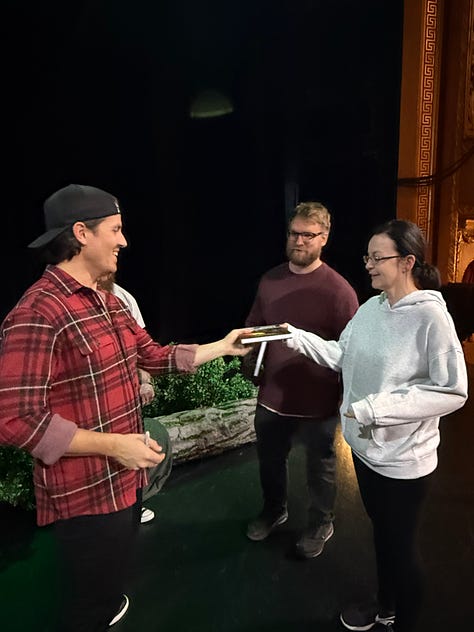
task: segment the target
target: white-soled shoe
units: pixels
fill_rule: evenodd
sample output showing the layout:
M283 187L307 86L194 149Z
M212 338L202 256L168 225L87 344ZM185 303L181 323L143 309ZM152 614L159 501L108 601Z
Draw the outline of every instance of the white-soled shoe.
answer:
M141 524L142 524L150 522L155 518L155 514L152 510L142 506L141 511L141 518L140 520Z
M129 606L129 599L127 595L123 594L123 598L120 607L118 611L111 621L109 623L109 627L113 626L114 625L120 621L125 615L128 610Z

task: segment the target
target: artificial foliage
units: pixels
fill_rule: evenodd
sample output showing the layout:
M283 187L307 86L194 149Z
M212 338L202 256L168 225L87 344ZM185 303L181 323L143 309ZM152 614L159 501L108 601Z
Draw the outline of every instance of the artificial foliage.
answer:
M153 379L156 396L152 403L143 408L143 417L154 417L202 407L218 406L227 402L256 396L256 388L241 372L240 358L233 358L227 361L219 357L199 367L195 373L167 374ZM25 451L9 446L0 446L0 501L28 509L34 508L34 497L32 479L32 457Z
M229 362L220 357L200 366L194 374L184 373L166 374L153 378L155 393L155 399L148 405L143 408L143 417L154 417L171 414L176 412L220 405L230 401L252 397L256 395L256 388L241 372L241 360L235 356Z
M5 502L15 506L20 506L26 509L30 509L34 507L35 502L32 481L32 475L33 461L30 455L26 451L13 447L0 445L0 502Z

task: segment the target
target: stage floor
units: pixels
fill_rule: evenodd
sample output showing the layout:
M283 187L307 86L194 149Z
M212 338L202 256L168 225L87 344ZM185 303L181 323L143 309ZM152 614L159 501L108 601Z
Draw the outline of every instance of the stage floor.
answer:
M261 508L255 445L251 445L206 460L175 467L163 491L147 503L157 514L154 522L141 526L135 571L128 592L131 602L127 617L113 628L118 632L158 631L187 632L331 632L343 630L337 619L340 608L355 597L364 597L373 588L375 571L370 525L362 507L347 446L338 433L338 491L334 537L329 540L322 555L312 561L298 561L293 554L294 540L305 525L304 459L300 446L292 451L290 461L289 521L262 543L250 542L245 535L245 525ZM442 420L442 440L439 452L440 461L432 491L423 514L419 542L427 583L427 592L419 628L420 632L442 632L466 629L472 620L474 588L474 406L471 399L463 409ZM36 529L33 515L2 508L2 553L0 571L1 629L7 632L45 632L51 629L56 607L55 553L49 528ZM473 384L474 366L469 365L471 389Z

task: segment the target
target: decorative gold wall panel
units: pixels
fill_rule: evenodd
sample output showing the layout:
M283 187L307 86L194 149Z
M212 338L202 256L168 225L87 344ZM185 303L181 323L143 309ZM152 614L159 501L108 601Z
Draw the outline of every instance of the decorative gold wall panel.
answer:
M399 158L399 185L397 199L397 216L417 222L426 235L429 245L428 257L439 267L444 283L459 281L466 264L473 255L474 244L470 236L474 217L474 160L472 152L474 137L474 0L405 0Z
M459 74L457 96L457 104L450 107L454 110L452 116L456 122L453 145L455 158L459 158L472 146L474 138L474 0L468 0L463 3L463 10L459 16L458 29L457 50L451 45L450 55L459 55ZM467 265L474 257L474 236L473 232L474 208L472 202L473 172L472 159L465 164L453 175L451 183L449 208L440 207L440 214L449 214L450 221L449 242L449 258L447 262L447 279L451 282L460 282L463 272ZM445 129L451 117L444 121Z
M437 155L440 67L444 0L405 0L404 11L404 26L399 155L399 178L401 182L397 194L397 216L417 223L423 231L429 244L428 258L433 259L433 243L435 192L433 187L417 180L434 174L438 163Z
M469 25L469 35L467 56L466 77L465 97L464 120L464 137L468 139L474 139L474 4L471 0L470 6Z
M438 102L438 91L437 62L440 56L439 49L438 14L438 0L427 0L425 4L422 40L422 60L420 78L421 83L420 88L419 111L418 115L419 127L418 176L426 176L434 173L436 164L436 137ZM433 192L432 187L421 185L418 189L417 220L418 224L430 241L432 237L433 205Z

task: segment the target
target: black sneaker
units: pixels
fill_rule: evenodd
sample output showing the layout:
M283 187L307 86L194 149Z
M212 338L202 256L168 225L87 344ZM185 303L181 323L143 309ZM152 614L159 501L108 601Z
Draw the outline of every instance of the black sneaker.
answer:
M128 610L129 606L129 598L124 593L120 607L116 614L113 618L109 623L109 628L117 623L124 617Z
M333 535L334 531L333 522L324 524L315 529L307 529L303 534L296 544L296 552L298 557L309 559L319 556L322 552L326 541Z
M395 616L393 612L383 611L378 604L360 605L350 606L341 613L340 618L341 622L347 629L355 631L365 631L373 629L378 624L377 630L395 630L388 626L393 626L395 620Z
M247 537L254 541L259 541L263 540L278 526L286 522L288 518L288 514L285 508L282 512L275 514L264 510L255 520L248 524L247 529Z

